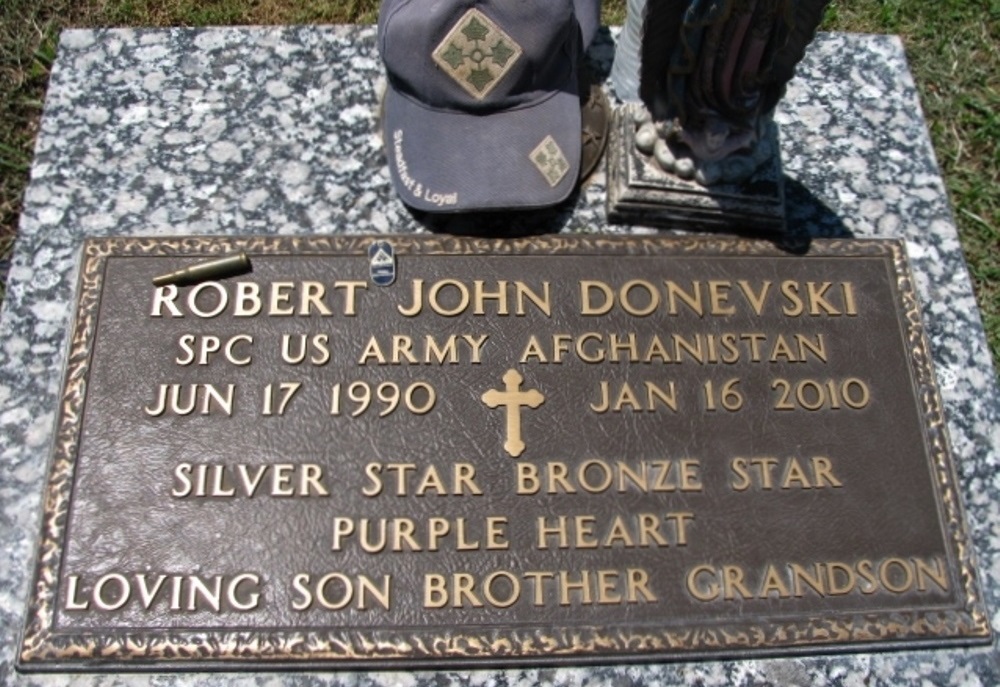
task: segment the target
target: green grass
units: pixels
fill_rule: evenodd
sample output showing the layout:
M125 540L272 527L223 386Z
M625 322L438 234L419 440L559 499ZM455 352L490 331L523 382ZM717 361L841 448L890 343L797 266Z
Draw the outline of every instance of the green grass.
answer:
M834 0L828 9L823 30L901 34L922 100L938 159L943 171L996 366L1000 369L1000 0ZM49 69L53 61L58 30L64 26L144 26L244 24L370 23L376 20L379 0L80 0L0 0L0 251L9 251L16 229ZM624 22L624 0L604 1L604 23L617 24Z
M53 18L68 12L68 3L57 0L43 4L25 0L0 0L0 255L10 255L20 211L21 199L29 172L37 127L49 71L54 59L59 25ZM4 284L0 280L0 299L5 295Z
M375 0L341 0L336 2L328 0L117 0L103 3L89 15L92 24L138 26L170 26L175 25L198 26L218 25L336 23L374 23L377 19L379 2Z

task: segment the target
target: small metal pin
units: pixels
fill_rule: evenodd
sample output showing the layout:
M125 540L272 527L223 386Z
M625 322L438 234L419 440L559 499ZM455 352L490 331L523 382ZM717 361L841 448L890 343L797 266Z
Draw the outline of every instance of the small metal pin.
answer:
M387 241L376 241L370 245L368 250L370 277L372 282L379 286L389 286L396 280L396 256L391 243Z
M238 254L231 256L207 261L165 274L154 277L152 281L155 286L177 285L184 286L200 283L205 281L223 279L244 274L251 271L250 258L241 250Z

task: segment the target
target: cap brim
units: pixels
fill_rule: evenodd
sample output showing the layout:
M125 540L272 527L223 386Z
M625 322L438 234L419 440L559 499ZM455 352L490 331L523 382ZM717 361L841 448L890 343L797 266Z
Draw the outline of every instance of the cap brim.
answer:
M385 94L383 132L392 181L402 200L415 209L440 212L460 212L540 208L558 204L570 195L579 178L581 142L581 120L579 96L572 92L556 92L534 105L485 115L430 110L398 93L390 85ZM550 136L559 150L564 162L536 152ZM542 163L542 169L532 159L533 153ZM545 160L554 163L546 167Z

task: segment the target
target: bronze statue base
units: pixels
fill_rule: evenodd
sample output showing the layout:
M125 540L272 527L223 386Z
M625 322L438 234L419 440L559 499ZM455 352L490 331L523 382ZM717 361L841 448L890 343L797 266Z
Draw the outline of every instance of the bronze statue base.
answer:
M655 162L637 150L635 144L635 126L625 105L615 109L607 152L608 166L607 216L609 222L620 224L644 224L676 229L719 230L733 230L739 233L783 233L785 229L783 178L780 157L776 155L756 170L747 181L740 183L720 183L708 187L663 171ZM767 131L773 150L777 150L777 126L772 122Z

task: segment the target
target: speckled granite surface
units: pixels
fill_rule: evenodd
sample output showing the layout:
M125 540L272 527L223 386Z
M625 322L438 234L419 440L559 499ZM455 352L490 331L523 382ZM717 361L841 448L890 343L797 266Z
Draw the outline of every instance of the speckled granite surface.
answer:
M411 231L421 228L392 194L375 126L376 94L381 75L372 27L300 27L286 28L71 31L64 34L51 83L0 329L0 684L65 684L66 676L20 676L12 669L38 529L38 517L81 239L91 235L377 232ZM779 113L791 222L815 235L898 236L907 239L944 400L972 537L978 553L983 588L995 632L1000 623L1000 398L958 240L899 40L891 37L824 35L812 47ZM1000 684L1000 651L992 647L739 661L596 667L406 673L110 675L75 676L83 684L304 684L371 685L798 684L875 685L926 682L961 685ZM603 176L599 174L550 228L565 231L627 231L604 225ZM604 70L609 69L614 46L606 33L591 54Z

